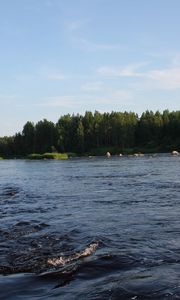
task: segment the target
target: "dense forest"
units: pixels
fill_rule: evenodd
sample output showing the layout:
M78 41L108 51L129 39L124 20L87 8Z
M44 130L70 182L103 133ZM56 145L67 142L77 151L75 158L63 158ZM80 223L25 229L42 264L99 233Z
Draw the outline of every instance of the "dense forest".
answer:
M83 115L72 115L68 114L60 117L56 124L45 119L35 124L28 121L24 126L22 132L17 133L13 136L0 138L0 156L5 157L23 157L32 153L59 152L67 152L76 153L79 155L85 154L94 155L102 155L109 151L113 154L123 153L144 152L165 152L180 148L180 111L176 111L170 112L166 109L163 113L148 111L144 112L140 117L136 114L132 112L121 112L101 113L97 111L93 113L88 111Z

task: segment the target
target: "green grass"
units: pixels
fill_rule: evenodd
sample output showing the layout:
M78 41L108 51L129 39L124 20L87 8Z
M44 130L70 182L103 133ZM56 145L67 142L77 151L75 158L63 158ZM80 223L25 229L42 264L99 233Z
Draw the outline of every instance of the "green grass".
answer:
M59 160L64 159L68 159L68 155L65 153L58 153L54 152L52 153L44 153L43 156L44 159L54 159Z
M37 154L33 153L35 154L31 154L26 157L29 159L33 159L37 160L50 159L63 160L68 159L68 155L65 153L51 153Z

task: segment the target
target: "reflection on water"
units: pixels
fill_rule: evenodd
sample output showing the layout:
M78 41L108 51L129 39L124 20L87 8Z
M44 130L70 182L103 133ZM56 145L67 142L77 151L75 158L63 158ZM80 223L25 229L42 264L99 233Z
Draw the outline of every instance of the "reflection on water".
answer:
M180 285L179 281L180 271L180 204L179 200L180 184L179 173L180 157L172 157L168 155L159 155L152 159L147 156L140 158L116 157L109 159L102 158L78 159L63 161L0 161L0 217L1 221L0 232L0 299L92 299L180 299Z

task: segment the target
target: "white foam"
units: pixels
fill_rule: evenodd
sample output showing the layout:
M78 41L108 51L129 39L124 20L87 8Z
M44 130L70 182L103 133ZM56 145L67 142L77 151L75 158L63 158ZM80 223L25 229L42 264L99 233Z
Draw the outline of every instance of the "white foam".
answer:
M94 242L96 243L92 243L87 247L83 250L70 256L66 257L60 256L62 257L49 259L48 258L47 262L49 265L56 266L62 265L62 266L66 265L66 264L71 262L80 258L86 257L90 255L95 252L98 246L98 242Z

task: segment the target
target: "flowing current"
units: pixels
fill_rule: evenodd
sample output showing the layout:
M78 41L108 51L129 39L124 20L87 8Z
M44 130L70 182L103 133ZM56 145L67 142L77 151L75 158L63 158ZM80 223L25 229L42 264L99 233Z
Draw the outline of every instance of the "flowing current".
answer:
M180 299L180 158L167 155L136 157L86 158L63 161L42 161L8 160L0 161L0 299L22 300L41 299L90 300L123 299Z

